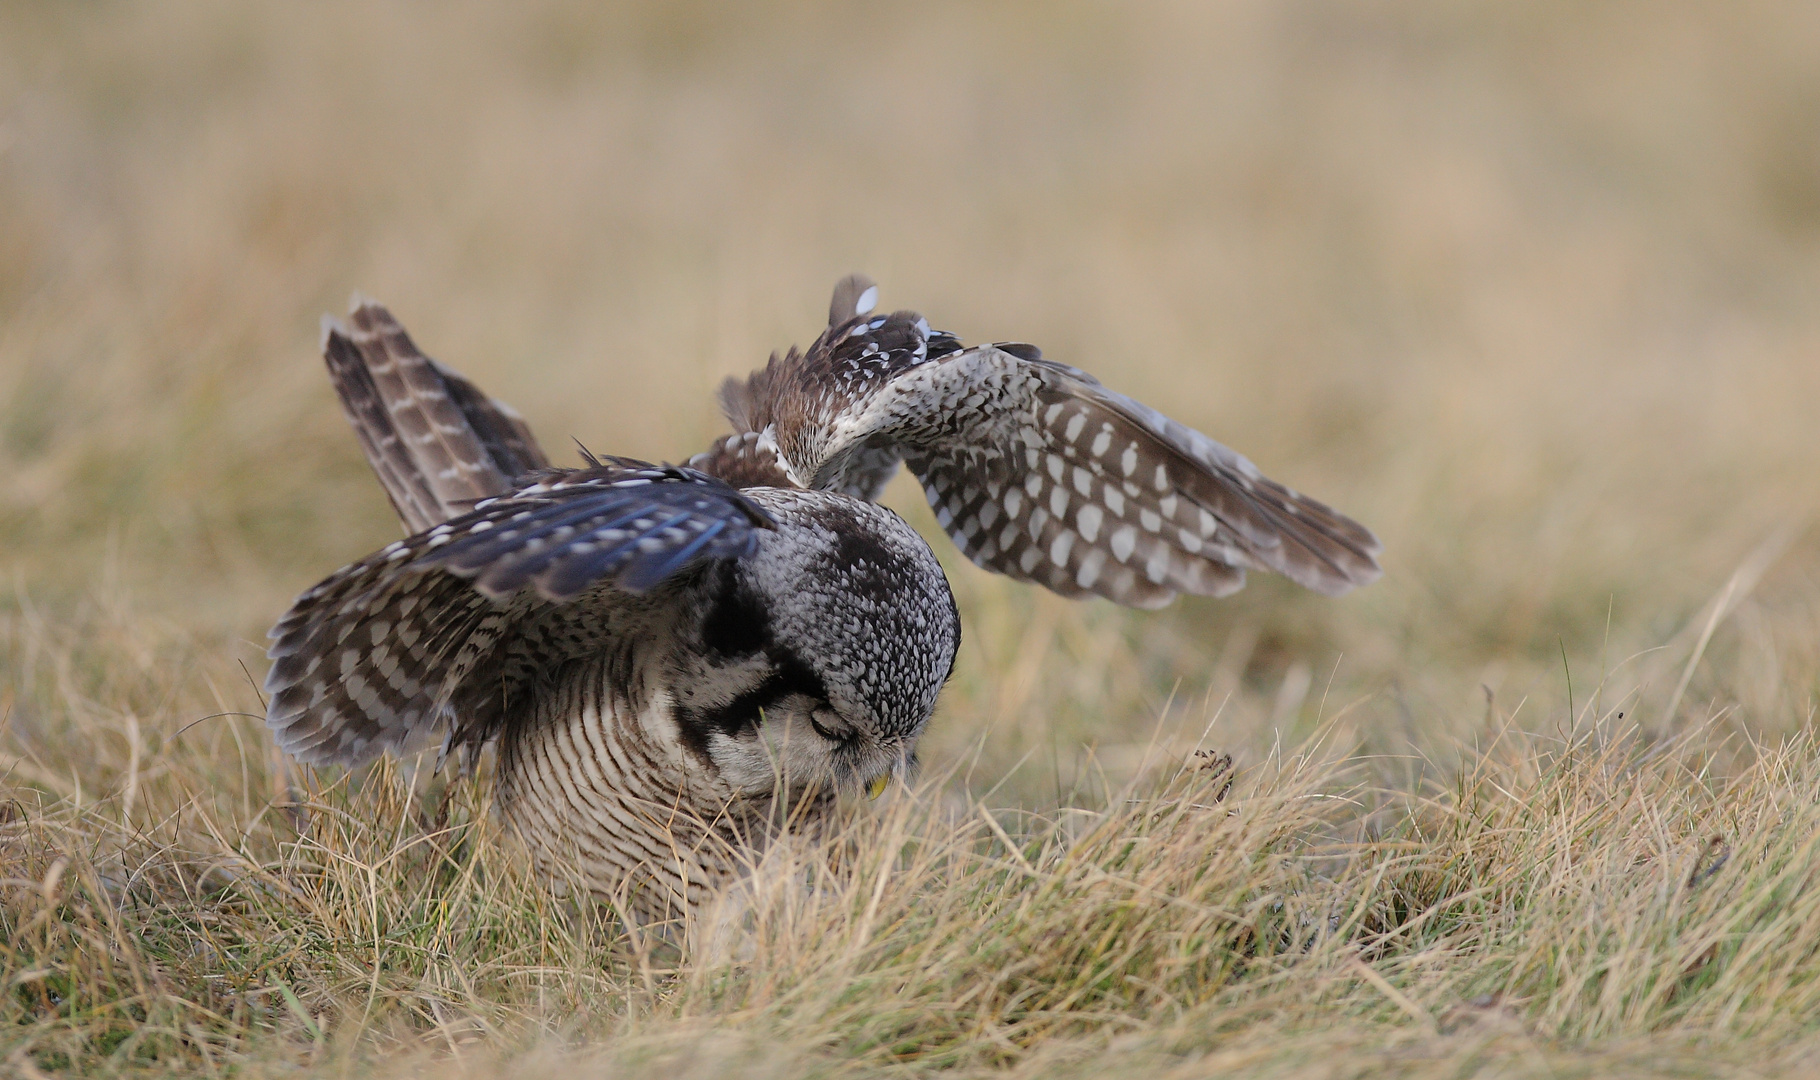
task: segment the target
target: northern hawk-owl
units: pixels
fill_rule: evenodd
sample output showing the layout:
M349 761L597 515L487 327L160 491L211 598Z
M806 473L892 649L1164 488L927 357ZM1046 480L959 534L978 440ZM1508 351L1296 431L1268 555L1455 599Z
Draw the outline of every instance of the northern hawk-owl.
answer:
M350 423L410 536L342 569L302 595L271 631L268 722L281 746L302 761L356 766L381 753L440 745L467 758L496 743L496 809L546 870L575 876L640 919L687 913L740 874L779 832L814 834L840 790L875 790L906 769L958 650L961 623L945 576L924 538L876 500L901 462L921 481L939 525L976 565L1059 592L1154 609L1182 592L1220 597L1241 588L1247 568L1268 569L1335 596L1379 576L1377 539L1358 523L1265 477L1243 456L1019 342L966 347L910 310L874 316L877 286L857 275L837 285L825 333L721 391L734 432L680 467L590 456L583 468L553 468L518 414L420 351L384 307L357 301L346 325L324 318L324 357Z

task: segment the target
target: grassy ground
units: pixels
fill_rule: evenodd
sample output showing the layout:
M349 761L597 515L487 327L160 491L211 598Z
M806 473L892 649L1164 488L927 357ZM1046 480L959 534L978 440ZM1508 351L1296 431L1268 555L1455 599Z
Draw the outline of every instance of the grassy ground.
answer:
M1341 1077L1806 1075L1820 1066L1820 751L1810 735L1820 676L1820 481L1813 421L1820 361L1820 13L1803 3L1379 3L782 5L61 4L0 4L0 567L0 1071L275 1075L536 1076L1100 1075ZM819 889L762 895L756 935L731 961L696 965L531 881L490 831L480 787L303 773L276 758L257 718L263 629L301 587L397 534L314 359L316 317L359 288L389 303L428 349L522 409L552 448L574 435L599 451L679 459L717 433L712 386L817 329L831 282L857 268L964 338L1024 338L1245 451L1270 473L1368 521L1387 542L1385 580L1338 602L1259 578L1239 597L1146 614L1061 602L948 561L966 626L964 655L925 745L921 787L856 810L840 842L798 855ZM907 483L890 500L916 524L931 525ZM1197 748L1232 754L1237 778L1206 765Z

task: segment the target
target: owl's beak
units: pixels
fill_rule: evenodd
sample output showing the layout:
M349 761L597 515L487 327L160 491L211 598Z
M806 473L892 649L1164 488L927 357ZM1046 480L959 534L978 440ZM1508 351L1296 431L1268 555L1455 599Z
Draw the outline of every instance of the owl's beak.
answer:
M879 798L886 789L890 780L890 773L884 773L875 778L869 785L867 789L868 798L872 800Z

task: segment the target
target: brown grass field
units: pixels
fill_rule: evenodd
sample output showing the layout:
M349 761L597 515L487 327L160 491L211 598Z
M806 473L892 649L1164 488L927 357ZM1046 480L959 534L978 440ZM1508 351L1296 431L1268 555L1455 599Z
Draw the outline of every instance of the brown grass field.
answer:
M1205 3L356 4L0 2L0 922L0 1073L11 1075L808 1077L1760 1077L1820 1075L1820 357L1820 6L1805 2L1353 0ZM259 719L264 630L298 590L397 534L316 360L317 317L360 289L389 303L426 347L526 413L547 445L680 460L721 430L712 388L820 328L830 284L855 269L966 339L1022 338L1244 451L1270 474L1360 517L1386 541L1386 578L1336 602L1260 576L1239 596L1146 614L1062 601L975 570L942 542L967 635L912 789L855 809L839 840L802 856L815 887L763 895L739 956L695 961L537 883L490 825L480 785L305 772L278 759ZM889 502L935 536L915 485L900 480ZM1237 783L1197 767L1196 748L1233 754Z

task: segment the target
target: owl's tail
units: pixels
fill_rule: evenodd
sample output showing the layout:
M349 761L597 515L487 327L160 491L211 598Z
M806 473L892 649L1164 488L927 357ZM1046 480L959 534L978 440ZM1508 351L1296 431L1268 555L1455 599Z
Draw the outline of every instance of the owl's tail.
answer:
M416 534L467 511L473 502L510 491L513 479L548 466L548 460L522 418L508 405L489 397L457 372L422 354L386 308L356 295L346 325L325 315L321 348L333 384L367 458L409 533Z

